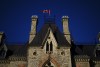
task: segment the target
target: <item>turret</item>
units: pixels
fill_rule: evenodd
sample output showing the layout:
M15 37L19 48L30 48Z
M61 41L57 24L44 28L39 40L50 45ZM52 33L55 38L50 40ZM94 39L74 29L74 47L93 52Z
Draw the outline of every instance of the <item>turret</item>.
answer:
M0 32L0 46L2 46L3 45L5 40L5 36L4 32Z
M96 57L100 57L100 31L98 34L98 39L99 43L96 45L95 50L95 55Z
M4 32L0 32L0 58L5 58L6 56L7 50L8 50L5 44L5 38L6 40Z

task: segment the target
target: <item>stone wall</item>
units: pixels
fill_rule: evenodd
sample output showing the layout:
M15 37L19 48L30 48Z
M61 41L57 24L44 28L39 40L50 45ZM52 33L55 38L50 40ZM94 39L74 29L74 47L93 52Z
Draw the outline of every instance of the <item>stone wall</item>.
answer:
M11 61L9 65L7 66L10 67L27 67L27 62L25 61Z
M42 50L41 48L37 47L30 47L29 46L28 50L27 54L28 52L27 57L28 63L28 67L38 67L39 63L42 57L43 58L46 56Z
M89 62L76 62L76 67L90 67Z
M6 60L0 60L0 67L8 67L10 63L10 61Z
M86 55L78 55L74 57L75 61L76 67L90 67L90 62L89 64L90 58L90 57Z
M95 63L94 67L100 67L100 61L96 61L93 63Z
M1 63L3 64L0 64L0 67L9 67L9 64L5 63Z
M51 62L58 67L71 67L71 61L70 48L63 47L59 49L56 49L57 52L55 52L51 54L46 54L44 50L40 47L29 47L28 52L27 61L28 59L28 67L42 67L42 66L50 57Z
M56 60L60 65L60 67L73 67L71 65L71 61L70 48L68 47L60 47L60 49L57 49L57 54L53 54L53 55Z

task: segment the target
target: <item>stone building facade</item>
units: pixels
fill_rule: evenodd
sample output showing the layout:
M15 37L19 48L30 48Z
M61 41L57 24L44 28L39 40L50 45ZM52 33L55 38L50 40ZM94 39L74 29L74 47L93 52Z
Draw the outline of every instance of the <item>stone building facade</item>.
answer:
M39 32L35 32L37 31L38 20L38 16L34 15L31 17L32 21L31 28L29 36L29 42L24 45L6 45L5 40L6 38L4 33L2 31L0 34L0 67L99 67L100 65L100 45L86 45L88 46L80 45L80 46L78 45L76 46L70 35L68 24L69 23L68 21L69 17L67 16L63 16L62 19L63 33L59 31L58 27L57 26L54 21L46 21L43 26Z

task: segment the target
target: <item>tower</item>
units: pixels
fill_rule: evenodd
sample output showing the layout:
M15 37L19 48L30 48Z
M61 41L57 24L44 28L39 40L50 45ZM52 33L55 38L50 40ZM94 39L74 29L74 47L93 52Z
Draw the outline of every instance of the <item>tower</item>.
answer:
M31 66L36 67L72 67L71 62L71 56L70 52L71 54L70 49L71 47L69 42L70 40L69 37L70 39L69 29L68 31L68 26L65 26L69 24L67 22L69 21L66 21L66 17L67 16L63 17L63 24L64 30L64 34L61 33L55 23L53 23L53 20L52 22L50 18L49 21L46 21L40 31L36 34L37 16L36 18L35 16L35 20L33 16L32 18L32 26L33 26L35 27L31 27L31 31L32 35L30 35L30 44L29 42L27 53L28 67L33 67ZM65 34L67 36L67 40L65 36ZM69 41L68 40L69 38Z
M0 57L5 58L6 56L7 50L8 50L5 44L5 36L4 32L0 32Z
M69 18L68 16L62 16L62 20L63 28L63 33L66 38L66 40L70 43L71 43L70 40L71 40L70 37L69 26L68 27L69 20L68 22Z
M31 23L31 28L29 40L29 43L33 40L36 34L36 29L38 20L38 16L36 15L32 15L31 20L32 18Z
M96 45L95 50L95 55L96 57L100 57L100 31L98 34L98 39L99 43Z

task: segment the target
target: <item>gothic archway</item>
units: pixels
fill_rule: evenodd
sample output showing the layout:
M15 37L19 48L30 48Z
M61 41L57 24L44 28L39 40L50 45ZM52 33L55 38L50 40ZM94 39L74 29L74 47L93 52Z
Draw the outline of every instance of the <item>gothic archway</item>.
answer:
M53 58L49 57L48 59L44 59L44 61L41 61L43 62L39 64L39 67L60 67L60 66L57 61L56 62Z
M41 66L44 67L58 67L52 63L50 59L49 59Z

